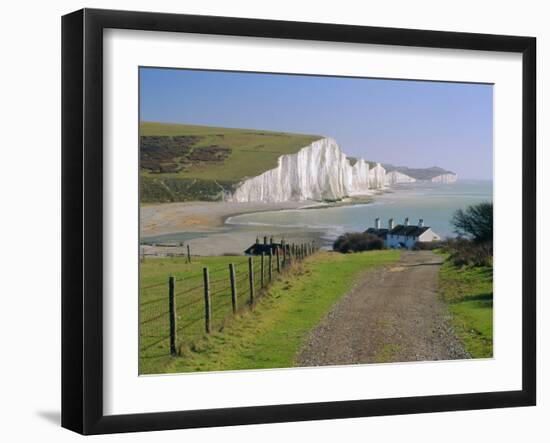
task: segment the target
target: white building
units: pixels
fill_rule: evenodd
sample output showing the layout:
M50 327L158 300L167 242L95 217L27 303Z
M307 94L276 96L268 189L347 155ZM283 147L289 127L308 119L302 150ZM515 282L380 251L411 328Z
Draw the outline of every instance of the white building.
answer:
M417 242L429 242L441 240L441 237L429 227L424 225L423 220L420 218L418 225L409 225L409 219L406 218L403 225L398 225L394 226L394 220L390 218L387 229L380 228L380 219L376 218L375 227L367 229L366 233L374 234L382 238L386 247L389 248L403 248L412 249Z

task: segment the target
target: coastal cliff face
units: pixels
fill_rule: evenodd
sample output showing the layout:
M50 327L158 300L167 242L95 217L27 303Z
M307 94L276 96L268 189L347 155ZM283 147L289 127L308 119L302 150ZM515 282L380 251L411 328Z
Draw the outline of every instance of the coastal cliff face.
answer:
M385 179L385 184L388 185L393 185L399 183L409 183L416 182L416 179L400 172L395 170L394 171L386 172Z
M371 170L369 176L369 187L373 189L379 189L385 186L386 180L386 171L384 167L383 168L379 162Z
M322 138L311 143L295 153L279 156L277 167L240 182L233 192L226 193L225 200L233 202L279 202L312 200L317 201L338 200L345 197L370 194L375 190L399 183L412 183L418 180L439 183L451 183L457 180L456 174L435 167L424 170L420 169L407 169L419 175L420 179L407 174L401 170L393 169L388 172L380 163L370 164L360 157L353 163L342 151L333 138Z
M241 183L227 200L238 202L251 202L255 201L272 202L313 200L334 200L353 195L369 194L369 189L384 187L385 170L380 164L370 170L368 163L360 159L352 166L349 160L341 150L337 143L332 138L323 138L312 143L294 154L284 155L279 158L277 167L267 171L258 176L248 179Z
M452 183L456 182L458 178L457 174L449 173L445 173L447 174L442 174L432 178L430 182L439 183Z

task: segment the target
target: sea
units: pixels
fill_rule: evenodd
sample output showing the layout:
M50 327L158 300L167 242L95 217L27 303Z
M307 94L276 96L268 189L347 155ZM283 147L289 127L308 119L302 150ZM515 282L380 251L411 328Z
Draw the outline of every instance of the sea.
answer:
M386 191L375 196L373 203L315 209L283 210L239 215L229 218L226 223L234 227L254 227L259 231L268 231L274 229L310 230L320 232L325 245L331 244L340 234L347 232L359 232L375 226L375 219L380 218L382 227L387 227L389 219L393 218L396 225L403 223L408 216L410 224L416 224L423 218L424 225L429 227L443 238L456 236L451 221L454 212L474 204L493 200L493 182L486 180L459 180L453 183L442 183L420 182L395 185Z

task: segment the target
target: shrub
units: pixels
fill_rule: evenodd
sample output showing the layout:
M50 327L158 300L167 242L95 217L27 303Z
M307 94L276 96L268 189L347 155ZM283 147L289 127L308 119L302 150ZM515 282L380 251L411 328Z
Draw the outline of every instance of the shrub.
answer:
M337 238L333 245L333 250L343 253L358 252L363 251L383 249L384 245L383 240L379 237L371 234L363 233L345 233Z
M432 250L439 249L443 247L444 243L443 241L432 241L430 242L417 242L412 249L415 250Z
M442 249L449 254L449 260L456 266L492 266L493 258L493 253L492 242L488 241L484 242L477 242L472 240L461 238L454 239L444 242Z

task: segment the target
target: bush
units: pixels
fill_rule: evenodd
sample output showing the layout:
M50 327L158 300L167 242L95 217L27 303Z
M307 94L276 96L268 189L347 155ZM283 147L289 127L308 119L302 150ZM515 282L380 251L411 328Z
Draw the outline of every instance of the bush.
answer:
M492 242L477 242L472 240L461 238L445 241L442 248L442 249L449 254L449 260L456 266L492 266L493 258L493 253Z
M372 250L379 250L384 248L384 241L379 237L371 234L363 233L345 233L337 238L333 245L333 250L343 253L358 252Z
M433 250L443 248L445 242L441 241L421 242L420 241L416 243L412 249L415 250Z

